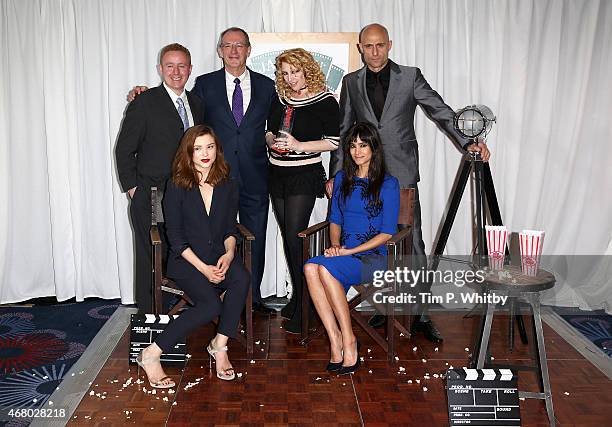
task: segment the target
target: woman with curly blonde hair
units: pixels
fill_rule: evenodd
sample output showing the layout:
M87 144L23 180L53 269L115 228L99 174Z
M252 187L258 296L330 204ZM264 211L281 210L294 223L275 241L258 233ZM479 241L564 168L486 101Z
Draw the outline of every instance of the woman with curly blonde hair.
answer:
M288 332L299 333L301 328L302 260L301 242L297 234L307 227L317 197L323 197L326 178L320 153L337 149L339 141L339 107L334 95L327 90L325 76L311 54L303 49L297 48L284 51L276 59L276 90L280 98L273 103L270 111L266 141L270 150L270 173L269 186L273 207L282 235L285 253L293 286L292 298L280 314L288 320L284 327Z
M298 70L302 70L305 78L305 82L311 93L318 93L323 92L326 88L326 82L325 77L319 66L310 53L301 48L296 48L284 52L276 57L275 66L277 71L275 81L277 90L280 97L286 98L290 98L294 92L289 83L285 81L283 73L278 71L282 69L282 64L284 63Z

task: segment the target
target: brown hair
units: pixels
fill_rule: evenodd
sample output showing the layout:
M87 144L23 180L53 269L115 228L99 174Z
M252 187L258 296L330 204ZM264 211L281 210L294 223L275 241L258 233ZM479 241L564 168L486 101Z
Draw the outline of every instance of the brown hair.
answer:
M198 125L190 128L186 131L177 150L173 163L172 170L172 181L178 188L189 189L199 185L200 179L200 173L196 169L193 162L193 158L194 144L196 139L201 136L209 135L213 138L216 148L216 158L213 164L205 182L214 187L218 184L229 178L230 167L224 158L222 146L214 131L209 126L203 125Z
M310 93L315 94L320 92L326 89L326 82L325 77L321 70L319 65L310 53L300 47L294 49L286 50L276 57L276 88L281 97L288 98L293 91L283 78L281 67L281 63L286 63L294 67L298 70L303 71L306 83Z
M190 65L191 63L191 56L190 52L187 48L182 45L177 43L173 43L165 46L160 50L159 59L159 64L162 65L162 61L165 54L171 51L179 51L185 53L188 58Z

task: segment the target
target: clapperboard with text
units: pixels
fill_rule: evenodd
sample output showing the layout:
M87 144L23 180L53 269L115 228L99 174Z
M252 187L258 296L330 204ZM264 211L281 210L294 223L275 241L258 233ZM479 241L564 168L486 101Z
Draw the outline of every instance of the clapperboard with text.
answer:
M449 426L487 426L496 427L521 426L519 402L519 393L517 387L517 377L510 369L473 369L464 368L447 370L447 389L449 420Z
M136 358L142 349L150 345L155 339L174 318L179 317L176 315L172 317L166 315L144 314L131 314L131 321L130 346L130 354L129 359L131 364L136 364ZM183 366L185 362L186 352L186 344L184 339L176 344L171 352L163 353L160 359L161 363L166 365Z

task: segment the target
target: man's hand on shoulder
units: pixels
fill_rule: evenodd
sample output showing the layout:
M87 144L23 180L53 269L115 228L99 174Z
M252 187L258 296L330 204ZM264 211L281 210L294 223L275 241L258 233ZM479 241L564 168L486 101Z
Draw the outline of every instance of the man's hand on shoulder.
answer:
M134 187L128 190L128 192L129 198L132 199L136 191L137 187Z
M474 152L479 152L483 161L487 162L489 159L491 154L486 144L486 143L483 142L479 140L478 142L468 145L467 150L467 151Z
M136 97L145 91L149 89L147 86L134 86L128 93L126 97L126 98L128 102L132 102Z

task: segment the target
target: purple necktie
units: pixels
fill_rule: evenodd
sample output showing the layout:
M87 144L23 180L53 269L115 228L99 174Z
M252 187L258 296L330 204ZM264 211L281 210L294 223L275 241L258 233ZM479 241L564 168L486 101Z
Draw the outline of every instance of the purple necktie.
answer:
M242 90L240 85L240 81L239 77L234 79L235 87L232 97L232 112L237 126L240 126L241 122L243 118L243 95Z

